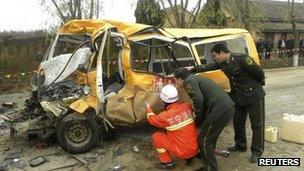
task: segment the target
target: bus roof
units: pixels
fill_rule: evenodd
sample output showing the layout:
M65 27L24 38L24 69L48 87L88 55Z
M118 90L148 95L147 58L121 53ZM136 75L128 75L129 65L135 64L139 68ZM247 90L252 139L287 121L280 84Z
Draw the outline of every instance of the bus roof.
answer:
M58 33L71 34L88 34L93 36L102 30L110 28L116 28L119 32L124 33L127 37L133 35L142 31L150 28L154 28L153 26L149 25L134 23L123 22L111 20L87 19L83 20L71 20L65 24L59 29ZM167 37L174 38L188 37L189 38L201 38L218 36L223 35L235 34L244 33L248 33L248 31L244 29L231 28L221 29L196 29L174 28L156 28L153 30L159 30L157 31Z

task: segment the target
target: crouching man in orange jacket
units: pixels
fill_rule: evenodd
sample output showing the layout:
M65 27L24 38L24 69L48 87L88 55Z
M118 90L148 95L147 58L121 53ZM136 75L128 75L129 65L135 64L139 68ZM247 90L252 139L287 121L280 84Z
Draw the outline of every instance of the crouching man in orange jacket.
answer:
M175 164L173 163L170 154L180 159L188 161L192 159L198 152L198 143L197 139L198 131L195 125L194 121L192 108L191 104L177 102L178 98L178 92L176 88L172 85L167 85L162 88L160 94L160 98L165 102L166 110L157 115L153 113L149 103L146 104L147 110L147 116L148 122L152 125L157 127L166 129L166 133L162 132L155 132L152 136L152 140L157 152L160 162L154 166L159 169L171 169L175 168Z

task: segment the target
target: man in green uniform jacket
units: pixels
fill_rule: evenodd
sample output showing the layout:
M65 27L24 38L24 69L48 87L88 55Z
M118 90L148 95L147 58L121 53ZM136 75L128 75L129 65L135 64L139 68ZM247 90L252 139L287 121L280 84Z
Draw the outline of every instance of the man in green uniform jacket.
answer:
M247 115L248 113L250 118L252 131L253 131L251 147L251 152L252 154L250 160L252 163L256 163L258 159L262 154L264 149L265 110L264 99L265 93L262 86L265 85L265 76L262 69L252 58L245 54L237 54L231 53L224 44L219 43L213 46L211 50L214 56L216 62L205 65L194 66L192 67L187 67L187 69L193 72L202 72L221 69L229 79L231 90L229 94L235 104L235 113L233 118L235 134L235 146L227 148L230 151L246 151L247 149L246 133L245 126Z
M218 166L214 154L216 146L217 139L223 129L232 118L234 111L234 104L233 102L226 92L210 79L196 75L191 74L187 69L183 68L178 68L174 73L176 79L179 86L185 87L186 90L193 102L195 117L195 122L200 131L199 135L200 153L201 158L204 166L201 170L210 170L214 171L218 170Z

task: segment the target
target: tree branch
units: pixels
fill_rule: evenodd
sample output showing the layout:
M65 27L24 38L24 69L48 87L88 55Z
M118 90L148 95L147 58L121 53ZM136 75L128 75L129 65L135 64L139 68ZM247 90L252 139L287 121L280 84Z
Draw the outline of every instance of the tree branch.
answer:
M100 3L99 0L97 0L96 3L96 18L99 18L100 7Z
M181 25L184 29L185 28L185 24L186 26L185 21L185 16L186 8L184 8L184 4L183 0L181 0L181 7L182 9L180 13L181 13L180 16L181 21ZM185 0L187 1L189 0Z
M93 17L94 4L94 0L91 0L90 6L90 10L89 17L91 20Z
M82 19L82 15L81 4L81 0L77 0L77 9L78 13L77 17L78 19Z
M182 28L183 26L182 25L181 16L179 15L179 11L178 7L177 0L174 0L174 7L177 19L179 26L177 26ZM170 1L172 0L168 0Z
M174 27L174 25L170 18L165 10L165 6L163 0L160 0L162 8L163 8L165 17L166 17L171 27Z
M64 22L66 21L66 18L63 14L58 5L55 1L56 0L52 0L52 2L56 8L59 15L63 23Z
M73 0L69 0L68 6L71 16L71 18L75 18L75 10L73 10Z
M178 13L178 9L176 5L177 1L176 3L176 0L175 0L175 4L173 5L171 0L167 0L170 6L170 8L172 11L175 19L176 25L177 27L181 27L180 21Z
M199 0L196 5L192 12L191 13L191 17L190 15L189 21L187 27L192 28L194 26L196 19L197 21L197 16L200 11L201 7L201 1L203 0Z

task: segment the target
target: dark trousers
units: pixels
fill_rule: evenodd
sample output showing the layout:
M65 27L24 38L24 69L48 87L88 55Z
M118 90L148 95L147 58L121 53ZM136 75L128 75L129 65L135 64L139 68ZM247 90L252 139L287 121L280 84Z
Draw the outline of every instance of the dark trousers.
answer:
M217 162L215 156L215 152L217 140L220 134L229 121L230 120L232 119L234 112L234 108L231 108L226 112L218 119L210 124L206 125L203 124L200 128L199 140L200 146L200 154L202 161L204 165L204 169L210 171L217 171L218 167Z
M271 53L272 49L267 49L266 52L267 52L266 57L266 59L270 59L271 55Z
M263 99L254 103L250 105L244 106L235 106L235 113L233 118L233 122L235 133L235 140L236 146L240 149L247 149L246 131L245 127L247 115L248 113L250 119L252 131L253 131L252 137L251 150L252 154L259 156L261 156L264 150L264 141L265 119L265 112L264 97Z
M291 48L286 49L288 50L287 55L288 53L288 58L294 57L293 56L293 49Z
M300 57L304 57L304 48L300 48Z

